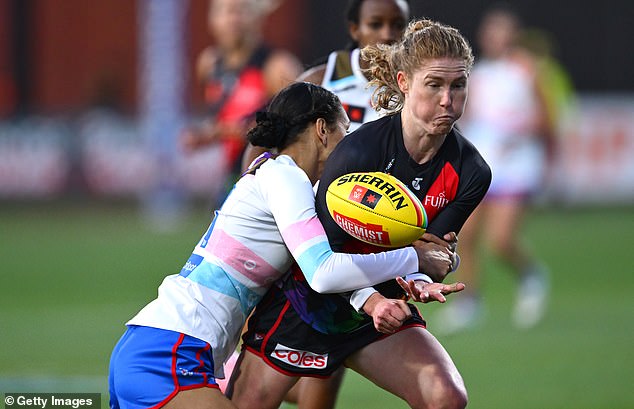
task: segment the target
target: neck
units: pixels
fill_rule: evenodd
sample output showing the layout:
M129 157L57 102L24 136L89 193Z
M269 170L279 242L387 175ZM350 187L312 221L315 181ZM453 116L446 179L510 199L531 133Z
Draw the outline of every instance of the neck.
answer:
M312 138L300 136L297 141L282 151L280 153L291 157L294 161L307 175L313 185L317 182L320 176L323 163L318 150Z
M429 134L423 127L411 121L405 116L401 114L402 124L402 129L404 144L411 158L417 163L422 164L431 160L440 149L446 137L446 134L440 135Z

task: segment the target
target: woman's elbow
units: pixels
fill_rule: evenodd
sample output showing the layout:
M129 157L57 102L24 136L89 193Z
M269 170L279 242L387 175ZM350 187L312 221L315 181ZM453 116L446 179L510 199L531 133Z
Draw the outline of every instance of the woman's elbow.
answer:
M311 288L318 293L326 294L329 293L335 293L344 291L339 284L331 280L326 279L321 275L315 274L309 282Z

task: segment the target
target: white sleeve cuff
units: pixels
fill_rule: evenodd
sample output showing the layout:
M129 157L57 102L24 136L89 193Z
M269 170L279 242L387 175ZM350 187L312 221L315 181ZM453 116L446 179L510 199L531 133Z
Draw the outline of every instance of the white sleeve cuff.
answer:
M417 281L423 281L427 283L433 283L433 280L428 275L421 273L411 273L413 274L408 274L405 276L405 280L408 281L412 280Z
M355 308L355 310L359 312L363 312L362 308L365 303L369 297L377 291L373 287L369 287L354 291L351 296L349 301L351 305Z
M460 257L457 252L454 252L452 256L452 267L450 272L455 272L458 268L460 264Z

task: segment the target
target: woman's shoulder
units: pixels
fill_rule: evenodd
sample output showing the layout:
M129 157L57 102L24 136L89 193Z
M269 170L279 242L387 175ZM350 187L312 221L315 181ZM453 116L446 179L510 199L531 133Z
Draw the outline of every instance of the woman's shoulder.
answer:
M320 58L316 61L309 65L307 69L299 76L299 80L322 85L326 79L326 74L330 73L331 78L327 79L329 81L352 75L352 67L351 58L352 50L346 49L336 50L331 52L326 56Z
M312 67L306 70L298 76L297 80L300 81L309 82L314 84L321 85L322 84L326 69L326 64L322 64L317 66Z
M267 160L256 173L256 177L259 173L259 177L269 177L273 176L278 179L292 180L309 180L303 169L297 165L295 161L289 155L280 155L278 156ZM276 184L280 182L277 179Z
M356 130L349 135L361 134L366 138L376 138L380 140L393 137L398 133L397 131L401 125L399 114L392 114L383 116L375 120L369 121L363 124Z
M276 64L291 64L300 68L301 70L302 66L297 56L288 50L280 48L269 48L267 54L263 61L265 65Z
M294 198L297 200L308 198L313 199L313 193L312 184L308 176L302 168L298 166L291 157L284 155L280 155L273 159L267 160L257 171L252 181L262 196L267 197L271 195L281 197Z

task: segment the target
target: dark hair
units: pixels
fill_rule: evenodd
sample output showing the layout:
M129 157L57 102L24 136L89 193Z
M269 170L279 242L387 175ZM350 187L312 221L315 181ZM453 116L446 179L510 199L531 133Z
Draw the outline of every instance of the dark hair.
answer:
M361 11L361 6L365 0L350 0L347 7L346 12L346 20L348 24L353 23L358 25L360 23ZM358 43L351 40L345 49L352 50L358 47ZM405 0L409 6L410 0Z
M298 82L290 85L279 92L271 101L264 112L258 112L256 116L256 125L248 132L247 137L250 143L256 146L281 150L290 145L307 126L320 118L324 119L329 127L335 124L339 117L341 110L341 105L336 95L329 91L317 85L305 82Z
M347 22L354 23L358 24L360 19L360 11L361 5L364 0L351 0L348 5L346 13Z
M346 12L346 18L348 23L352 23L359 24L360 20L360 11L362 3L366 0L350 0ZM405 0L409 6L410 0Z

